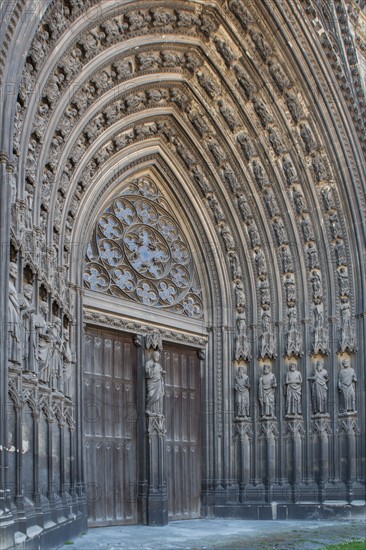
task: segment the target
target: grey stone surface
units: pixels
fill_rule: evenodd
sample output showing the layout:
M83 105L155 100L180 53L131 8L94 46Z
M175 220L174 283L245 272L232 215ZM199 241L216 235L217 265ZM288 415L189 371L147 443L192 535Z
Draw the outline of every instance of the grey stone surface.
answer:
M366 538L366 525L364 520L330 522L326 521L253 521L227 520L215 519L172 522L164 527L133 526L92 529L85 534L73 541L73 545L63 545L62 549L72 548L76 550L136 550L209 549L214 548L231 550L238 549L270 549L277 548L283 550L297 549L312 550L323 548L325 544L332 544L357 538Z

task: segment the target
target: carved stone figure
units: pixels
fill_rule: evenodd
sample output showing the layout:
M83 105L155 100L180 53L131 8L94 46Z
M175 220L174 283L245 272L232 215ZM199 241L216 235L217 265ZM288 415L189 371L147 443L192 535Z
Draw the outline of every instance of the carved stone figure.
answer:
M258 275L261 279L262 278L267 275L267 271L266 267L264 254L262 250L260 249L256 252L255 258L255 262L257 270Z
M319 268L319 263L318 252L315 243L310 243L307 249L308 260L310 269Z
M336 257L337 266L341 266L346 264L347 263L346 259L346 255L344 243L342 239L337 239L335 243L334 244L334 249Z
M283 142L278 132L273 126L269 130L269 140L272 147L275 153L279 156L283 154L286 150L286 147Z
M215 45L219 53L220 53L224 60L226 64L229 68L236 59L236 55L235 54L225 41L222 40L216 37L214 40Z
M317 271L313 270L310 277L310 281L312 285L313 296L313 300L316 302L322 299L323 295L322 288L321 279L319 274Z
M328 373L324 368L324 360L317 360L316 367L312 377L307 378L311 383L312 409L314 414L328 414L328 382L329 378Z
M256 151L252 142L249 136L246 132L243 131L238 134L237 139L238 142L241 146L247 159L249 160L256 155Z
M286 300L288 305L296 302L296 289L295 284L293 278L293 276L287 273L284 283L285 288L286 292Z
M211 209L213 211L216 223L220 223L220 222L224 221L225 217L222 209L217 199L214 195L212 195L208 197L208 201Z
M250 353L250 343L247 337L246 318L245 312L243 311L237 314L236 325L235 350L235 360L239 361L241 359L248 360Z
M233 109L229 106L227 102L221 99L218 102L219 109L228 126L230 130L235 131L236 128L239 122L238 116Z
M10 262L10 269L9 292L8 319L9 326L8 331L8 360L13 363L19 365L21 364L21 318L19 297L16 289L17 273L17 266L14 262Z
M349 296L350 291L349 284L348 271L346 267L342 266L337 271L339 286L341 295L345 296Z
M231 270L231 274L233 279L240 279L242 276L242 272L238 257L236 253L232 253L230 254L229 255L229 261Z
M234 193L241 189L241 184L238 180L234 171L230 165L229 163L225 163L224 167L223 168L223 173L225 181L229 184L231 191Z
M230 0L228 4L229 5L229 9L234 13L240 22L244 30L247 31L249 26L250 26L253 21L253 19L251 15L246 9L242 3L238 0Z
M290 158L291 157L286 157L283 162L283 168L285 175L288 186L289 185L293 184L297 179L297 173L295 168Z
M245 223L249 223L252 220L253 216L251 209L246 199L245 195L241 193L238 198L237 200L239 209L241 213L242 218Z
M245 367L241 366L238 370L237 376L235 378L234 382L235 396L236 412L236 416L240 418L249 416L250 408L249 396L250 384L249 377L246 373Z
M261 407L261 417L274 417L275 409L275 393L277 385L275 375L271 371L271 365L267 363L263 365L263 372L259 380L259 385L258 396Z
M145 374L147 387L146 408L146 413L150 416L158 416L163 415L163 397L165 392L164 383L164 378L165 372L159 362L160 354L157 350L152 353L152 358L145 363Z
M335 207L335 204L331 187L327 186L325 186L322 190L321 192L326 210L328 211Z
M264 311L261 318L261 325L260 348L260 358L268 357L270 358L274 357L274 336L272 331L270 314L266 311Z
M273 229L277 240L277 244L279 245L287 243L288 241L285 228L283 222L281 218L276 218L273 222Z
M39 330L38 345L39 379L47 384L50 382L51 376L51 367L52 345L52 341L51 328L50 323L47 322L48 306L46 302L41 302L40 309L44 320L40 324Z
M222 148L217 141L210 137L207 141L206 143L209 150L212 154L217 164L220 166L223 164L226 159L226 154Z
M226 251L229 251L235 249L235 242L229 227L226 223L222 226L221 231L221 235L225 245Z
M293 197L296 211L298 214L302 214L306 209L306 205L304 197L302 193L299 189L294 189L293 193Z
M339 372L338 379L338 390L340 394L340 405L339 409L340 413L356 412L356 394L355 389L357 380L355 370L351 367L351 363L349 359L343 359L342 363L342 367Z
M289 369L285 376L285 385L286 407L286 415L288 416L301 415L302 413L301 403L302 383L302 377L301 373L297 370L297 366L295 362L291 362L289 365Z
M327 178L328 174L328 171L324 160L322 156L318 153L313 157L312 164L316 178L318 182L322 180L323 179Z
M259 286L260 297L260 301L262 306L266 305L270 305L270 296L269 283L267 279L263 279L265 280L260 281Z
M202 138L206 135L209 130L209 128L204 118L200 112L195 109L191 109L189 112L189 117L192 123Z
M199 186L203 194L206 195L211 192L212 192L212 189L207 179L204 174L203 174L199 168L196 168L193 174L193 177Z
M200 84L210 97L213 99L218 95L220 94L220 88L210 77L208 73L204 72L198 72L197 75L198 80Z
M303 118L304 114L301 104L296 94L290 92L286 92L285 97L286 103L290 113L295 123L297 123Z
M51 331L50 330L51 340L51 385L52 389L57 390L63 391L63 344L61 332L61 319L57 317L52 324Z
M260 245L260 236L258 231L254 223L248 227L248 233L250 238L251 244L251 245L253 249Z
M313 353L328 353L328 341L327 332L324 326L324 310L323 305L320 301L314 305L313 312L314 317L313 340Z
M273 118L270 114L264 102L260 99L256 99L253 103L254 109L261 121L261 123L264 128L268 126L268 124L272 122Z
M255 160L254 159L252 166L254 176L256 181L261 188L262 188L267 185L269 185L269 182L267 174L263 166L259 161Z
M235 294L236 307L238 310L241 309L245 308L246 301L243 283L241 281L237 281L234 288Z
M264 191L264 200L266 204L270 217L275 217L273 216L279 215L279 208L276 200L274 194L271 189L267 188Z
M340 309L340 313L341 317L340 324L340 350L343 352L347 350L352 352L355 348L354 335L354 330L352 324L351 308L348 299L341 302Z
M291 84L287 76L278 62L274 61L270 61L269 64L269 71L274 81L281 92L288 88Z
M338 214L337 212L334 212L329 215L329 219L331 235L333 239L341 238L342 236L342 231L339 219Z
M288 328L287 337L286 356L296 355L298 356L302 355L302 347L301 334L298 328L297 321L297 314L296 307L290 307L288 310Z
M300 135L303 141L305 148L306 153L308 154L315 149L316 145L316 142L312 133L311 130L307 124L303 123L301 124L300 125Z
M75 362L71 351L70 342L70 337L69 330L66 330L64 334L63 349L62 348L63 362L63 376L64 384L63 382L65 396L70 397L72 392L71 384L72 374L72 367Z
M240 65L234 65L234 70L236 74L237 79L239 83L243 89L248 99L251 99L253 95L256 91L256 88L254 84L251 80L248 75L242 68Z
M314 239L314 234L312 225L310 217L305 217L302 222L301 224L305 242L310 241Z
M253 29L250 32L251 37L253 41L263 60L263 61L267 61L273 50L272 49L267 42L266 42L262 33Z

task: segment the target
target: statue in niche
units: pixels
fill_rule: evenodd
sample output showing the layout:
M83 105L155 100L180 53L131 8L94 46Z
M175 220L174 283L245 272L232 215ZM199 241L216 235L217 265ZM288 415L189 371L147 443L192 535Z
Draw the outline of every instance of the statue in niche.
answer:
M253 103L254 109L256 113L260 119L263 127L265 127L274 120L268 111L264 102L260 99L256 99Z
M310 243L307 249L308 260L309 262L309 267L310 269L319 268L319 263L318 252L315 243Z
M305 148L306 153L308 154L316 147L316 143L313 135L308 125L304 123L300 124L300 135L303 141Z
M241 309L245 307L246 300L245 297L244 287L242 282L241 281L237 281L234 288L235 292L236 306L237 309Z
M263 365L263 372L259 379L259 387L258 396L261 407L261 417L274 417L275 407L275 393L277 385L275 375L271 371L271 365L267 363Z
M296 302L296 289L294 281L292 275L288 274L285 279L284 283L286 294L286 298L287 304L292 304Z
M231 253L229 256L229 261L231 270L231 274L233 279L240 279L242 276L242 272L238 257L236 253Z
M318 182L322 180L323 179L327 178L328 174L328 171L324 160L320 154L316 154L312 160L312 164L316 178Z
M253 224L249 226L248 231L249 236L251 241L251 245L253 249L260 245L260 236L258 231L254 223Z
M293 263L291 252L288 246L285 246L282 250L282 263L283 271L284 273L291 272L294 270Z
M274 336L272 332L271 322L271 318L269 313L265 310L262 315L261 322L261 326L260 349L260 354L261 358L267 357L273 357L274 353Z
M286 151L286 147L281 139L279 133L272 126L269 130L269 140L272 147L276 155L280 156L281 155Z
M328 383L329 379L328 372L324 369L324 360L318 360L313 375L307 379L311 382L312 405L313 413L316 414L327 414L328 410Z
M323 305L320 301L314 305L313 311L314 315L313 341L313 349L314 353L328 353L327 344L327 338L326 331L324 327L324 316Z
M70 342L70 335L69 330L65 330L64 335L63 346L62 350L63 362L63 387L64 393L66 397L71 397L71 383L70 385L72 374L72 366L75 362L71 351Z
M335 206L332 189L328 186L325 186L322 190L321 192L326 210L328 211L335 207Z
M249 358L250 353L249 346L249 341L247 337L246 318L245 312L243 311L237 314L236 325L235 350L235 360L238 361L241 359L245 360Z
M347 358L342 360L342 367L339 372L338 379L338 390L340 394L340 407L339 409L340 413L356 412L356 396L355 389L357 380L356 376L355 371L351 366L351 361Z
M291 362L289 365L289 369L285 376L285 385L286 407L286 416L296 416L302 414L301 404L302 382L302 377L301 373L297 370L297 366L295 362Z
M263 279L259 284L259 288L261 305L270 305L270 296L269 283L267 279Z
M216 83L211 79L207 73L203 72L198 72L197 75L198 80L200 84L211 98L212 99L213 99L218 95L220 94L220 89Z
M274 81L277 85L280 91L283 92L286 88L290 87L291 84L279 63L274 61L270 61L269 64L269 71Z
M206 143L209 150L212 154L217 164L220 166L223 164L226 159L226 154L218 142L211 137L210 136Z
M288 310L288 322L287 345L286 354L289 356L293 354L296 355L301 355L302 348L301 335L297 325L297 312L295 307L290 307Z
M261 188L262 188L267 185L269 185L269 182L267 174L263 166L259 161L255 160L254 159L252 166L254 176L256 181Z
M219 53L221 54L225 61L225 63L229 68L236 59L236 55L235 54L231 49L226 42L216 37L214 40L214 42Z
M204 138L205 134L209 131L209 128L204 118L200 112L195 109L191 109L189 112L189 117L192 123L202 138L203 136Z
M193 177L196 182L199 186L203 194L206 195L211 192L212 192L212 189L207 179L200 169L198 168L197 167L193 173Z
M330 229L332 238L335 239L342 237L342 231L338 215L336 211L329 215L329 217Z
M249 398L249 394L250 386L249 377L246 373L246 368L240 365L237 375L234 380L235 397L236 413L236 418L244 418L249 417L250 405Z
M346 263L346 256L345 247L342 239L337 239L334 245L334 249L336 257L337 265L338 266L345 265Z
M219 109L228 126L230 130L235 131L236 128L239 122L238 116L234 111L224 100L220 99L218 102Z
M245 197L245 195L241 193L238 198L238 206L242 216L243 222L247 223L251 221L253 217L251 209L249 204Z
M305 217L302 222L302 232L303 230L304 239L306 242L314 239L314 234L312 224L310 218L311 217Z
M238 134L237 139L238 142L242 148L247 159L248 160L249 160L256 155L256 152L252 142L249 136L246 132L242 131L242 132Z
M293 197L296 211L298 214L302 214L306 209L306 205L303 194L302 193L299 189L295 189L293 193Z
M165 392L164 383L164 378L165 372L159 362L160 356L159 351L153 351L152 358L147 361L145 365L145 373L147 388L146 409L146 413L150 416L163 416L163 397Z
M354 333L351 320L351 308L348 298L341 303L340 308L340 314L341 318L340 323L340 347L341 351L346 351L348 348L350 351L354 351Z
M216 223L219 223L225 220L225 217L222 209L217 199L213 194L212 196L208 197L208 201L211 209L213 211Z
M49 310L47 302L41 300L40 309L42 316L42 320L40 324L38 338L38 349L39 379L47 384L50 382L51 376L51 366L52 344L52 340L50 323L47 320Z
M250 99L256 91L256 87L255 86L249 77L247 73L243 70L241 66L236 64L235 66L234 64L234 70L236 74L237 79L239 83L243 89L248 99Z
M33 284L25 284L23 290L24 298L23 327L23 335L22 337L24 349L24 370L36 374L38 373L38 359L37 336L37 330L39 325L38 321L39 321L38 317L35 313L35 308L32 302L33 294Z
M10 262L10 269L9 292L8 317L8 360L13 363L19 365L21 364L21 336L20 332L21 328L20 307L20 303L18 293L16 288L17 274L17 266L14 262Z
M265 263L265 259L263 251L259 249L256 254L255 257L255 262L257 270L258 275L261 279L262 278L267 275L266 265Z
M272 54L273 50L265 40L262 33L253 29L250 32L251 37L263 60L263 61L267 61L268 57Z
M273 217L279 215L279 210L277 202L271 189L267 188L266 188L264 192L264 200L266 204L270 217Z
M288 242L286 232L284 225L284 224L281 218L276 218L273 222L273 227L276 238L279 246Z
M339 286L341 295L345 296L349 296L350 290L349 285L348 272L347 268L342 266L337 270Z
M235 242L229 227L227 223L224 223L224 224L221 229L221 235L225 245L226 251L229 251L235 249Z
M312 285L313 297L313 301L317 302L322 299L323 296L322 289L321 279L319 273L314 270L311 272L310 281Z
M63 391L63 344L61 332L61 318L56 318L52 324L50 333L51 337L51 365L50 369L51 373L51 385L52 389L57 390Z
M288 185L290 185L296 181L297 181L297 173L295 168L294 165L289 157L287 157L283 162L283 169L285 174L286 180Z
M297 95L289 92L288 91L285 95L286 103L291 115L293 119L296 123L300 121L304 114L300 101L298 99Z
M223 173L225 180L229 185L233 193L237 192L241 187L241 183L238 180L234 171L230 165L230 164L226 163L223 168Z

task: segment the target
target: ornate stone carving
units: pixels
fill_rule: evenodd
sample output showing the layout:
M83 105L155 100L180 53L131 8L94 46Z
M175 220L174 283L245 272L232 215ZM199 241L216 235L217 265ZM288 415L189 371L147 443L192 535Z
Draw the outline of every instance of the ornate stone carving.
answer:
M293 307L288 308L288 326L286 348L286 355L289 356L293 355L296 356L303 356L302 346L302 342L301 333L298 326L297 319L297 314L296 307L292 306Z
M240 144L247 159L248 161L256 155L256 151L252 142L252 141L249 136L246 132L242 131L237 136L237 140L239 144Z
M293 163L290 157L285 157L282 164L286 179L288 185L291 185L297 181L298 177L297 178L297 173Z
M246 301L244 289L244 286L242 282L243 281L237 280L235 283L234 287L235 297L235 303L237 311L241 311L244 307L245 309Z
M342 365L338 375L338 389L340 396L340 401L339 412L344 414L356 412L356 394L355 390L357 381L355 370L351 366L351 361L347 358L342 360Z
M252 213L251 208L244 194L240 193L237 200L239 211L240 209L241 216L244 222L248 224L250 223L253 218L253 214Z
M256 181L260 188L262 188L265 186L270 185L270 183L265 169L260 161L254 160L252 166L254 176Z
M291 83L281 66L277 61L269 61L269 71L280 92L284 92L288 88L291 86Z
M269 57L273 52L272 48L271 47L266 41L262 33L254 29L250 29L250 35L263 61L267 61Z
M154 331L154 332L146 334L145 339L145 349L148 350L156 350L161 351L163 348L162 340L162 336L160 332Z
M234 70L236 74L237 79L240 85L244 91L248 99L251 99L256 92L256 87L248 75L243 69L240 65L234 65Z
M258 397L260 403L261 409L261 416L264 417L274 418L275 414L275 395L277 384L275 376L271 371L271 365L267 363L263 365L263 372L259 378Z
M147 390L146 405L146 414L149 416L163 416L163 397L165 392L164 379L165 372L162 367L159 361L160 359L160 353L157 351L153 351L151 359L148 360L145 365L145 373Z
M246 370L244 366L240 366L236 375L234 383L235 396L236 416L237 419L242 418L249 417L250 413L250 405L249 396L250 384L249 377L246 373Z
M312 132L310 128L307 124L303 123L299 126L300 131L300 135L304 144L305 150L307 154L310 154L317 146L315 139Z
M235 131L239 123L239 120L238 115L234 110L225 100L221 99L218 102L219 109L228 126L231 131Z
M329 377L327 372L324 367L324 361L320 359L317 361L315 369L313 375L307 379L311 382L312 408L313 414L318 415L323 415L328 413L328 385Z
M298 98L298 95L290 92L286 92L285 97L286 103L290 113L295 123L298 123L304 116L304 114L302 106Z
M272 331L272 326L271 317L268 311L264 310L261 317L261 324L260 347L260 358L276 358L275 346L274 335Z
M323 354L329 354L328 343L328 332L324 324L324 308L323 303L319 302L314 305L313 310L313 315L314 319L313 324L313 353L316 354L320 353Z
M10 268L9 293L8 316L9 329L8 330L8 358L10 362L16 365L20 365L22 357L21 326L21 309L18 292L16 288L17 280L17 265L11 261Z
M273 127L272 126L269 130L268 137L269 137L269 141L276 155L280 156L286 152L286 147L281 138L278 131Z
M221 92L219 85L212 79L207 71L200 71L197 73L197 77L200 84L209 96L210 98L215 99L216 96L220 95L220 90Z
M302 394L302 377L301 373L297 369L297 365L295 362L291 362L285 376L285 384L286 410L286 416L288 417L297 416L302 414L301 398Z
M88 248L86 267L84 273L84 283L87 288L160 308L168 308L176 313L201 318L203 310L200 296L191 289L196 276L192 258L187 241L177 223L166 210L164 201L154 182L148 178L141 178L130 184L128 191L116 198L98 219L94 240Z
M231 274L233 279L240 279L242 276L242 272L238 256L236 252L232 251L229 255L228 257L231 270Z
M354 327L352 323L351 307L348 298L344 298L340 306L340 323L339 327L340 339L339 348L342 353L347 351L352 353L356 351L355 338Z
M235 15L241 24L241 25L246 33L250 26L254 21L251 15L244 5L241 0L230 0L228 4L229 8Z
M250 341L247 336L246 317L245 312L243 311L237 314L236 323L235 349L234 357L236 361L245 360L250 360Z
M273 118L271 114L269 112L263 100L262 100L258 98L253 101L254 110L260 119L262 125L265 129L272 121L273 123Z

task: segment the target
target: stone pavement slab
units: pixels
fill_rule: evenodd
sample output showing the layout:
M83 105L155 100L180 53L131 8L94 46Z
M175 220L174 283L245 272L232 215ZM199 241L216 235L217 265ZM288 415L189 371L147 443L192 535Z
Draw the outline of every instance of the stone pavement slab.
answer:
M236 550L242 549L259 550L273 549L284 550L298 549L311 550L323 548L328 544L333 544L350 540L354 538L366 539L366 524L365 520L323 521L260 521L216 519L201 519L197 520L170 522L166 527L152 527L140 525L97 528L91 529L85 534L73 541L67 541L62 550L70 549L77 550L172 550L176 549L203 550L217 549Z

